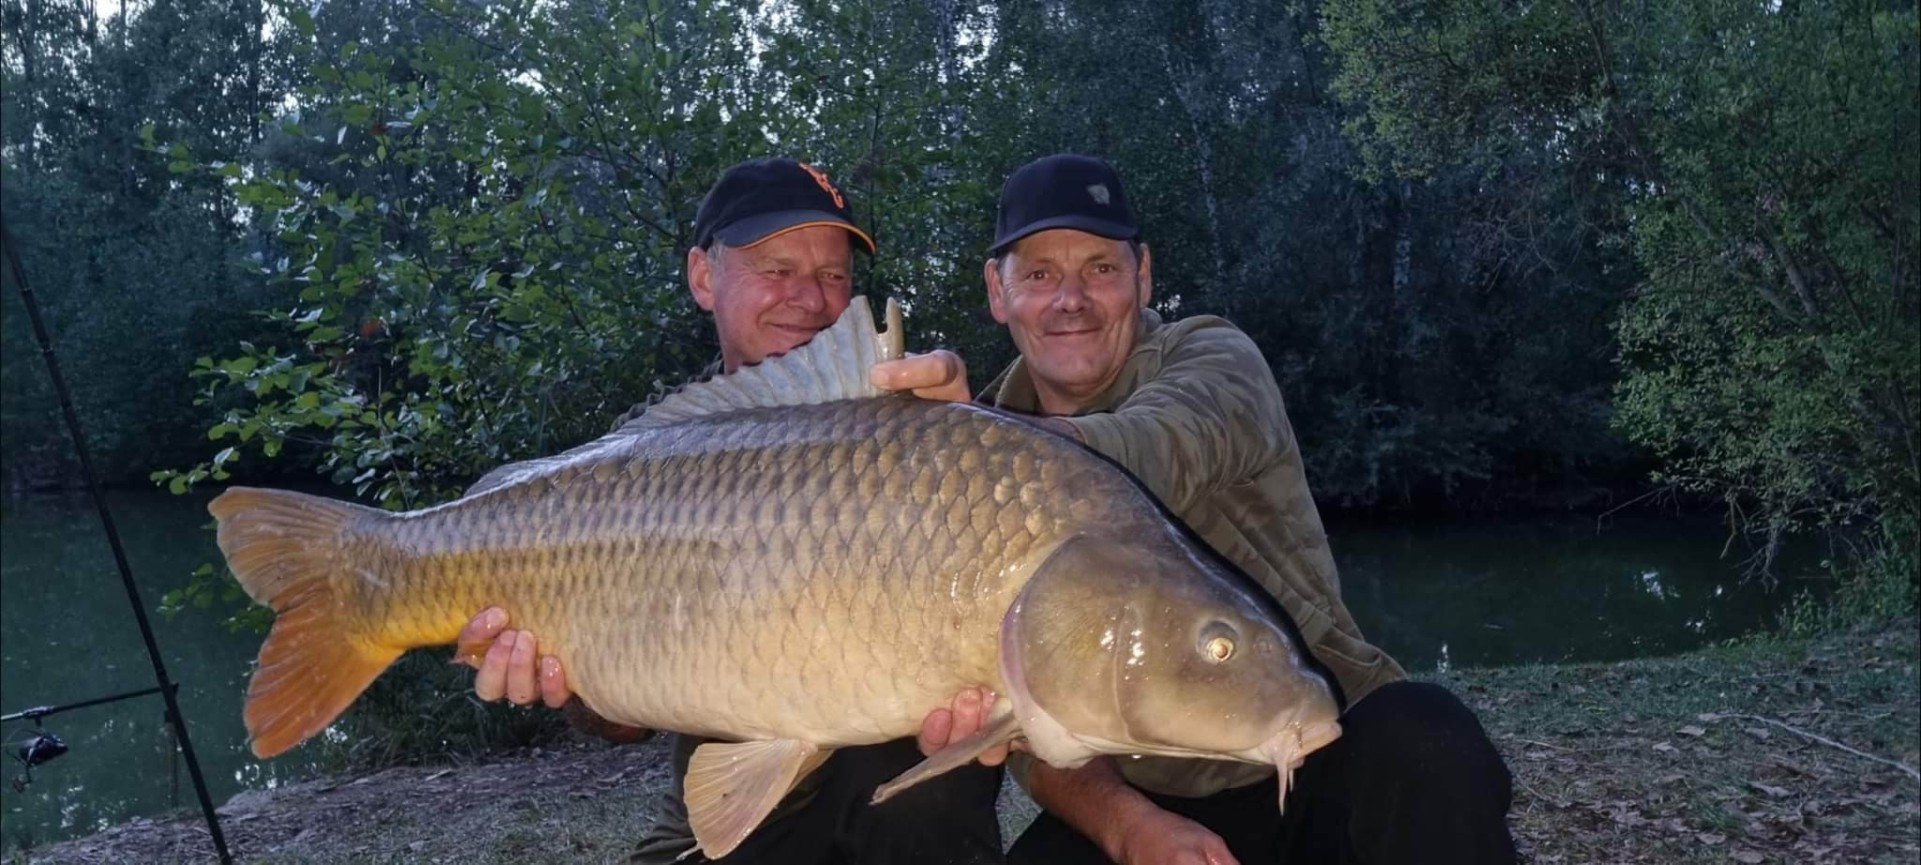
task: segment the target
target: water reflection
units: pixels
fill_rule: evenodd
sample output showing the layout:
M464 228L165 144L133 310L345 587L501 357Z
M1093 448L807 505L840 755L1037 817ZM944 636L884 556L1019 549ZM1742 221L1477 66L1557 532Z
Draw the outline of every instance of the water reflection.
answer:
M1676 653L1743 634L1767 622L1797 592L1826 586L1804 579L1818 572L1820 555L1811 543L1787 547L1776 562L1783 582L1772 590L1742 576L1743 558L1738 551L1722 559L1726 528L1718 521L1660 516L1617 516L1601 524L1591 517L1544 518L1479 524L1395 525L1330 520L1328 530L1341 575L1343 592L1365 634L1412 670L1538 662L1605 660Z
M154 683L140 634L90 502L84 495L54 495L0 500L0 712L75 702L153 687ZM116 520L162 649L216 804L241 790L301 775L308 766L299 752L261 765L246 751L240 708L248 669L260 636L229 633L221 622L225 611L190 609L170 621L152 612L166 590L185 584L193 569L217 557L202 499L186 500L138 490L111 494ZM32 783L22 791L0 782L0 849L10 850L92 832L134 817L195 805L191 783L165 722L164 702L155 694L53 714L42 724L69 744L69 753L33 769ZM31 721L7 723L2 741L10 741L33 728ZM7 781L19 776L20 763L7 760Z

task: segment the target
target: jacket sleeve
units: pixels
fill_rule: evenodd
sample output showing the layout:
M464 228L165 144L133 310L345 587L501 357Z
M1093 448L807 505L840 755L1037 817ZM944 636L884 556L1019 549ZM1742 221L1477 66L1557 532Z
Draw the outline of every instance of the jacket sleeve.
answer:
M1226 321L1212 316L1189 319L1170 326L1181 330L1167 338L1159 364L1114 411L1070 418L1089 446L1115 460L1139 478L1171 511L1183 512L1209 494L1250 479L1293 446L1279 388L1264 357L1249 337Z

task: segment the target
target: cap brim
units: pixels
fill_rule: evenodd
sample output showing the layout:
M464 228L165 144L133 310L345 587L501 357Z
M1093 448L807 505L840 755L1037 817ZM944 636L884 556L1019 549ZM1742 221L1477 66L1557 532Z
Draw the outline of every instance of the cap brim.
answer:
M809 227L825 225L843 228L862 242L856 246L871 254L876 253L876 246L871 236L854 224L830 212L815 210L796 210L760 214L737 221L716 232L714 237L731 247L742 248L751 247L787 233Z
M1078 230L1115 240L1131 240L1139 235L1138 229L1113 222L1079 215L1065 215L1032 222L996 240L989 250L990 256L998 257L1011 245L1028 236L1046 230L1063 228Z

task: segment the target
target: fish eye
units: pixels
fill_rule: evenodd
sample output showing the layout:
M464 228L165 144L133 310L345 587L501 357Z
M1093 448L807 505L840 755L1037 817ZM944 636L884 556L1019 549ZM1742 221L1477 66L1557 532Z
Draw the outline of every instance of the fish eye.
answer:
M1233 626L1224 621L1214 621L1203 627L1200 632L1197 646L1203 658L1210 663L1218 664L1226 662L1233 657L1237 650L1237 632Z

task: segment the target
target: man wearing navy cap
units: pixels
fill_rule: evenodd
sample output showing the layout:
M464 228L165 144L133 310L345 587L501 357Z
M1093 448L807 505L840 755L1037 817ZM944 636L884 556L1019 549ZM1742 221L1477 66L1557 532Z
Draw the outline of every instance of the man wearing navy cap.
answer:
M687 252L688 287L697 305L713 314L721 350L720 371L730 372L797 348L837 320L850 303L853 251L875 252L873 238L853 221L843 193L822 170L786 158L743 162L724 172L697 209L693 245ZM874 788L916 765L922 757L911 740L839 749L801 783L747 839L720 862L815 865L846 863L989 863L1002 861L1001 835L994 809L1000 785L1000 770L977 765L937 777L902 794L903 801L878 809L868 804ZM566 712L577 727L616 741L638 741L646 733L597 718L572 696L557 658L536 656L534 634L505 629L509 612L493 607L475 617L459 636L462 647L491 643L483 657L462 656L480 669L474 688L480 698L529 705L537 698ZM671 788L661 816L630 861L645 863L702 862L688 825L681 785L698 738L680 735L675 742ZM937 371L959 363L945 354L910 362ZM515 468L498 468L480 483Z
M1305 758L1282 813L1276 813L1277 781L1272 766L1160 757L1099 758L1078 770L1059 770L1017 753L1008 767L1045 810L1008 854L1015 863L1507 863L1515 856L1506 822L1511 777L1472 712L1440 686L1406 681L1401 667L1363 637L1340 597L1338 575L1275 378L1257 346L1230 322L1199 315L1166 324L1150 307L1153 265L1117 174L1105 161L1057 154L1019 168L1003 185L994 243L983 271L992 316L1007 327L1020 355L979 397L1081 441L1127 468L1206 542L1260 583L1295 620L1311 652L1345 696L1342 738ZM919 738L927 753L976 730L991 696L980 692L927 721ZM929 359L892 371L896 386L933 386L951 380L955 364Z

